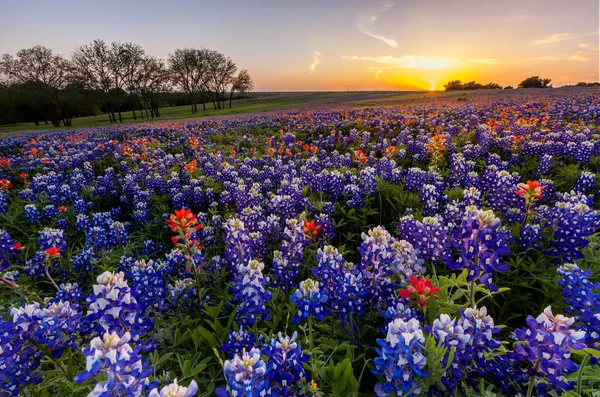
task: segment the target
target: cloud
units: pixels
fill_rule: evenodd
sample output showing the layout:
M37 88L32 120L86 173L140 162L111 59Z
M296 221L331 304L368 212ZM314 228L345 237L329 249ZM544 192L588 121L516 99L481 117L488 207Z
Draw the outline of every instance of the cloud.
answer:
M433 58L425 56L405 55L400 57L390 56L378 56L374 57L370 56L342 56L341 58L346 60L363 61L369 61L384 65L387 65L399 68L420 69L428 70L445 69L451 68L456 66L460 63L455 59Z
M598 35L599 32L595 32L581 33L556 33L537 40L532 43L535 45L550 44L568 40L571 40L589 36Z
M374 76L376 80L380 80L381 78L381 74L382 74L384 70L380 68L370 66L369 69L370 71L374 72Z
M317 66L321 63L321 53L317 51L315 51L312 56L312 62L309 66L309 74L312 74L315 70Z
M374 38L382 41L391 47L396 48L399 46L396 40L384 36L376 33L374 29L374 25L378 18L380 14L392 7L395 4L387 4L370 13L366 14L362 14L357 17L357 27L362 33Z
M490 65L493 64L498 64L498 62L496 59L492 58L472 58L468 60L469 63L484 64Z

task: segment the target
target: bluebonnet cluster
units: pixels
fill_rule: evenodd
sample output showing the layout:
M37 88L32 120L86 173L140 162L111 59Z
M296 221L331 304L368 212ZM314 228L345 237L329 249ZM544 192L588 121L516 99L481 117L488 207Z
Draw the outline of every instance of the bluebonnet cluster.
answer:
M274 285L279 287L286 291L299 279L300 266L303 261L303 252L304 248L309 242L302 229L302 223L297 219L288 219L284 230L282 234L282 241L279 249L274 251L273 256L273 261L271 271L275 277Z
M232 288L234 292L234 301L237 306L236 318L243 324L252 325L259 319L267 321L271 319L269 310L267 305L272 296L271 292L265 289L269 281L268 278L263 275L264 263L254 259L248 262L247 265L238 264L234 270L234 277L232 283Z
M224 375L227 382L226 389L217 390L217 394L221 397L232 396L238 396L255 397L272 395L271 385L266 377L267 366L264 360L262 359L260 349L253 348L248 350L244 350L240 353L236 354L232 359L226 361L224 365Z
M500 221L491 210L486 211L476 210L466 219L462 223L460 227L455 228L452 234L452 246L458 253L457 258L448 257L445 261L447 266L451 269L467 269L467 281L478 280L489 287L493 291L497 290L492 281L493 271L505 272L509 269L508 265L501 263L501 256L509 254L510 250L507 245L509 240L508 233L500 228Z
M124 335L125 332L130 332L130 336L133 341L137 342L152 328L153 324L149 319L145 317L144 307L138 303L134 297L123 272L115 273L106 271L97 277L97 283L93 287L93 293L88 296L87 300L88 306L88 312L84 320L92 326L91 330L95 331L100 335L106 332L115 332L119 335Z
M537 378L536 387L538 395L547 395L552 389L559 392L570 389L574 386L566 380L565 376L578 370L579 366L570 358L571 349L582 350L585 346L584 341L586 331L570 329L576 319L553 314L551 307L547 307L536 319L531 316L527 318L528 327L515 330L515 337L517 341L526 343L515 343L512 355L515 359L529 361L532 367L528 376Z
M563 287L562 295L567 306L565 313L572 315L577 323L575 329L585 331L585 336L584 341L589 348L600 350L600 292L600 283L589 281L592 274L592 270L582 270L577 264L567 263L556 269L559 276L558 285Z
M153 368L148 365L148 359L142 361L139 344L133 349L130 344L131 336L129 332L124 332L121 337L117 332L105 331L101 336L95 337L90 343L90 348L83 348L83 353L86 357L86 369L75 377L75 381L80 383L97 377L101 374L105 374L106 379L97 383L93 390L88 396L121 395L141 396L148 393L158 385L158 381L150 382L147 377L152 374Z
M268 359L266 371L266 376L275 395L292 396L297 394L292 391L299 384L306 380L306 372L303 365L309 359L309 355L303 354L301 346L296 341L299 335L295 331L292 337L284 336L279 333L277 338L273 338L268 346L263 347L262 352Z
M309 278L300 282L299 287L291 296L291 301L298 306L298 314L293 316L292 320L296 323L308 319L308 317L312 315L320 322L324 316L330 315L330 310L325 307L325 304L328 300L328 296L321 288L320 283Z
M442 218L438 215L431 217L425 217L420 221L416 219L412 214L401 218L398 227L401 237L412 244L414 248L418 249L423 259L428 259L434 261L442 259L450 245L449 241L449 228L444 222Z
M380 397L384 397L393 395L402 396L406 395L411 396L419 395L422 391L418 386L417 377L429 377L425 369L427 361L423 353L425 340L419 321L415 318L405 321L399 318L394 320L388 324L386 339L378 339L376 343L380 346L376 349L378 356L374 361L376 367L372 371L375 375L385 377L385 381L377 383L375 387L375 393Z
M249 350L256 343L256 338L254 334L249 332L241 326L239 330L235 331L231 330L229 336L228 341L220 347L221 351L225 354L228 359L232 358L237 354L241 353L245 350Z

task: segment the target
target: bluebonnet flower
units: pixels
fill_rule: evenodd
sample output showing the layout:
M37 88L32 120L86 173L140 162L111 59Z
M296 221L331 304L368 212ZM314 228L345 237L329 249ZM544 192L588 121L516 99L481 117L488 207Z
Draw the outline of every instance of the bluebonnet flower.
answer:
M312 314L318 321L322 321L323 317L330 314L330 310L324 307L324 304L328 301L328 297L324 290L322 292L320 283L309 278L300 282L299 288L292 294L291 299L298 307L298 314L293 317L292 321L296 323L306 319Z
M600 349L600 293L596 292L600 289L600 283L594 283L589 280L592 275L592 270L583 270L575 264L568 263L561 266L556 270L560 277L558 285L563 287L562 295L567 306L566 313L574 316L577 323L575 329L585 331L585 336L584 341L589 348L596 349Z
M23 326L20 322L6 321L0 319L0 391L5 395L16 396L20 395L20 389L25 386L31 384L37 384L43 381L42 371L38 371L43 353L32 344L29 340L29 334L27 333L28 325ZM40 310L38 306L35 310Z
M147 397L191 397L195 395L198 390L198 386L194 380L191 381L188 387L180 386L177 382L176 378L173 383L163 387L160 391L156 388L151 390Z
M543 154L540 158L538 164L534 173L535 178L539 178L547 175L550 170L552 166L553 156L549 154Z
M585 331L581 330L577 331L570 328L576 319L552 314L552 307L547 307L536 319L531 316L527 318L528 328L524 328L515 330L515 336L517 341L526 343L515 343L513 355L517 359L529 361L532 366L529 377L535 377L537 381L536 388L539 395L545 395L551 390L559 392L570 389L574 386L566 380L565 376L578 370L579 366L570 359L571 349L579 350L585 348L583 341L585 337ZM547 383L543 380L547 379Z
M220 347L221 351L225 354L228 359L232 358L236 355L243 352L245 350L250 350L254 345L256 338L254 334L250 333L241 326L240 327L239 331L235 331L231 330L229 336L228 342L227 342Z
M412 244L405 240L394 240L391 245L394 254L393 259L390 265L394 273L398 275L401 280L401 284L408 284L410 276L415 276L424 274L426 270L424 263L424 259L419 258L419 250L414 248Z
M376 375L385 377L385 381L376 383L375 392L380 397L395 395L400 396L412 396L419 395L423 389L419 388L417 377L429 377L424 368L427 364L426 358L423 354L425 339L419 321L413 318L407 321L396 319L387 325L387 339L377 339L378 346L377 350L378 357L374 359L375 369L371 371Z
M241 264L237 265L234 271L235 274L232 283L232 288L234 292L234 301L237 306L236 318L243 324L253 325L259 317L267 321L271 319L267 304L273 295L265 288L268 283L268 279L261 273L264 268L264 264L257 260L250 260L246 266Z
M557 261L569 261L582 258L581 248L585 248L589 243L588 237L592 235L596 230L600 229L600 216L598 212L590 208L585 195L565 194L562 199L546 212L543 215L549 223L551 229L554 233L550 243L552 248L547 253L557 257Z
M274 251L273 258L273 262L271 270L275 276L275 281L274 285L283 288L285 291L294 284L299 277L300 266L303 261L303 252L304 248L309 242L304 233L302 227L302 223L297 219L288 219L282 236L282 241L279 249Z
M500 221L491 210L486 211L478 210L471 214L467 219L463 220L462 225L454 230L452 234L452 247L459 252L456 260L450 257L446 258L446 265L451 269L467 269L467 281L478 280L489 287L493 291L497 290L492 281L492 275L494 271L504 272L508 270L508 265L500 263L501 256L508 254L510 250L507 245L509 240L508 233L500 229Z
M418 249L422 258L434 261L442 259L450 245L448 240L449 228L445 224L440 216L429 217L425 217L420 221L416 220L413 215L408 215L401 218L398 227L401 237L412 244L415 249Z
M262 353L269 358L267 365L266 374L274 394L285 396L293 396L297 394L292 390L300 383L306 380L306 372L303 366L304 362L308 361L309 355L303 354L301 346L296 341L298 335L295 331L292 337L284 336L279 332L278 338L272 338L270 345L263 348Z
M597 174L587 171L583 171L578 177L574 188L575 192L584 194L593 191L596 187L595 178Z
M132 267L127 272L127 276L132 282L133 295L140 306L140 310L144 311L149 308L153 311L160 311L164 309L166 293L165 280L166 276L165 271L166 269L163 263L156 262L152 260L146 261L142 259L136 261Z
M106 271L97 277L97 284L93 286L93 293L87 298L88 310L85 320L91 324L97 324L95 330L101 334L105 331L116 332L120 334L127 332L131 332L130 336L136 342L149 331L153 325L151 321L144 316L143 307L140 306L132 295L131 290L126 280L123 272L115 273Z
M362 259L358 268L362 276L362 283L363 293L378 307L386 307L390 299L393 299L397 285L389 278L393 274L392 263L396 258L396 253L392 247L394 240L390 233L382 226L378 226L362 234L363 243L357 248Z
M131 336L129 332L125 332L121 337L115 332L106 331L99 337L95 337L90 344L90 348L84 348L83 353L86 357L86 369L75 377L75 381L80 383L97 377L101 374L105 374L106 380L97 383L93 391L88 395L89 397L114 395L143 396L158 385L158 381L150 382L147 377L152 374L153 368L148 365L148 359L142 361L139 345L132 349L129 343Z
M179 307L184 306L190 309L197 307L198 303L197 295L197 291L195 287L196 283L194 279L190 278L183 278L185 279L178 280L173 284L167 284L168 297L168 301L174 310L177 310Z
M227 382L226 389L218 389L216 394L222 397L230 396L247 397L259 397L271 395L271 387L266 376L266 371L267 367L261 356L260 350L253 347L252 349L243 351L224 363L224 376Z

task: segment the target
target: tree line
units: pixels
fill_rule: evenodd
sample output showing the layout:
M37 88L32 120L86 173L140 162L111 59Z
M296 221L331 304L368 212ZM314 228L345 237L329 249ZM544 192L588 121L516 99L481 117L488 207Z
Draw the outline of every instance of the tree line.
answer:
M253 90L253 80L246 69L239 70L233 59L216 50L191 48L175 49L165 61L149 55L138 44L114 42L109 44L100 39L76 48L70 57L54 54L52 50L43 46L37 46L18 51L16 55L4 54L0 60L0 123L23 122L49 122L54 126L70 126L73 118L105 112L111 123L122 122L124 111L133 111L134 120L160 117L160 107L165 104L179 104L184 101L191 106L192 114L198 113L198 103L205 111L207 104L211 104L215 110L225 108L228 100L230 108L235 92L242 94Z
M495 83L481 84L474 81L464 83L460 80L453 80L444 85L445 91L466 90L491 89L503 89L500 85ZM523 80L519 83L518 88L552 88L551 79L547 78L541 78L538 76L533 76ZM580 82L573 86L578 87L591 87L600 86L599 82L592 83ZM504 89L514 89L512 86L506 86ZM572 85L567 87L573 87Z

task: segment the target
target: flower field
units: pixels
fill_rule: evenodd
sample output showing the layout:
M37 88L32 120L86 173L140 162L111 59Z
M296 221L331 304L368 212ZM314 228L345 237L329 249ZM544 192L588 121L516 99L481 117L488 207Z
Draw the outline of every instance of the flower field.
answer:
M2 137L0 145L0 396L411 396L424 395L495 396L593 396L600 388L600 96L589 90L545 90L464 101L426 102L393 107L310 111L50 132Z

